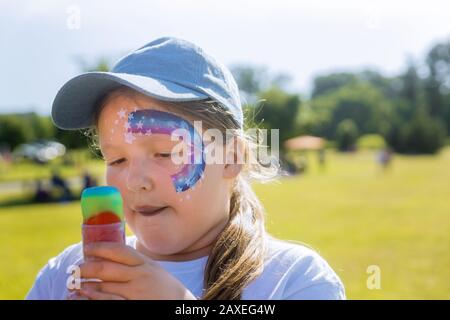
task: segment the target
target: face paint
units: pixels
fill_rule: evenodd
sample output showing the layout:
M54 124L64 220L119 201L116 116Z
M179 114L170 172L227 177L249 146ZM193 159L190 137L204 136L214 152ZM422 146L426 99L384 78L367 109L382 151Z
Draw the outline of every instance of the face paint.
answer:
M184 119L173 114L161 111L149 109L139 110L129 113L128 117L126 139L129 144L136 138L131 136L135 134L140 135L163 134L171 135L176 129L183 129L189 133L190 143L190 156L189 163L182 166L181 170L170 176L176 191L177 192L182 192L194 186L195 183L202 178L205 167L204 154L204 147L202 139L191 123ZM195 153L201 152L201 161L196 161Z

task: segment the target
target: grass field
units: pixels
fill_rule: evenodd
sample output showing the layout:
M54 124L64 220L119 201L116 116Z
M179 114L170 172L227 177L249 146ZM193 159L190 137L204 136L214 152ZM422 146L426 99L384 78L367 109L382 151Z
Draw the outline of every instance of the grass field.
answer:
M344 282L348 299L450 299L450 148L446 148L437 156L395 156L389 172L381 172L374 162L374 154L368 151L351 154L328 153L327 164L325 171L313 166L306 175L281 179L278 184L254 185L267 210L267 229L280 238L300 241L306 243L319 251L336 271ZM19 206L0 209L0 299L23 298L38 271L50 257L55 255L68 245L80 240L79 227L80 223L79 202L67 204ZM381 289L369 290L366 285L367 275L366 270L369 265L378 265L381 270Z
M70 159L73 165L64 164L62 158L55 159L44 165L38 165L29 161L19 161L13 164L7 164L0 161L0 182L21 181L33 181L37 179L45 179L50 177L52 170L57 169L57 170L61 177L66 178L77 176L81 174L84 169L90 170L91 174L97 175L103 171L103 161L99 159L93 159L92 151L84 150L71 150L66 155L68 159Z

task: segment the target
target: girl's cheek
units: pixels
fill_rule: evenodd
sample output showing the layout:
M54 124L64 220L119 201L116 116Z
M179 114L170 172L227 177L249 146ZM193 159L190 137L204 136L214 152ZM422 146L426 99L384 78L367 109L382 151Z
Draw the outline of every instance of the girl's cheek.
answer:
M151 164L145 166L139 171L134 170L130 173L126 165L124 164L118 166L113 166L107 167L106 174L106 181L108 185L117 187L124 195L133 191L128 189L127 184L128 179L141 179L146 180L145 184L151 186L151 190L146 190L151 193L157 191L162 196L169 198L174 196L178 198L176 190L171 177L171 173L163 167L159 165ZM129 177L129 174L134 174L134 177Z
M182 212L189 211L196 211L203 207L205 199L204 195L211 193L210 186L205 186L205 179L209 170L205 170L203 179L199 180L188 189L181 192L177 192L176 187L172 180L172 172L170 172L162 165L154 163L149 163L139 171L133 170L132 174L139 175L139 177L130 177L132 178L145 179L147 184L151 185L151 190L147 190L149 197L149 201L155 202L150 204L163 204L172 206L178 211ZM127 186L128 176L130 173L127 166L124 162L123 164L114 166L107 166L106 171L106 181L108 185L117 187L120 191L126 202L133 199L133 190L129 190Z
M107 185L119 187L120 190L121 185L121 181L123 184L124 179L122 178L121 177L121 171L116 167L114 167L108 166L106 170L106 179Z
M172 183L171 191L174 207L176 207L178 212L182 212L189 215L198 215L202 211L204 206L213 199L206 196L204 196L208 193L207 188L205 188L204 180L199 180L188 189L182 192L176 192L175 188Z

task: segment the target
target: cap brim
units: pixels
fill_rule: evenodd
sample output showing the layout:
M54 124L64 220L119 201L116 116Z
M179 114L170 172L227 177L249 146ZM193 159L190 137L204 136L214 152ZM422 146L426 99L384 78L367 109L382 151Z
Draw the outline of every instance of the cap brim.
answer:
M97 104L102 97L110 91L122 86L127 86L153 98L165 101L193 101L206 99L208 96L199 92L171 82L147 77L122 73L102 72L88 72L75 77L68 81L58 92L53 102L52 111L52 119L55 125L60 128L70 130L81 129L91 127L94 123L94 112Z

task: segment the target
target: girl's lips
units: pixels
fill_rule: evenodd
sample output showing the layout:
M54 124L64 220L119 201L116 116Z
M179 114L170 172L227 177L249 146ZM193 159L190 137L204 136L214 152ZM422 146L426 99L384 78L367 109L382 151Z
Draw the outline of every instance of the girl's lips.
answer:
M168 207L162 207L144 206L136 206L138 207L134 207L133 211L142 215L146 216L150 216L155 215L163 211L163 210Z

